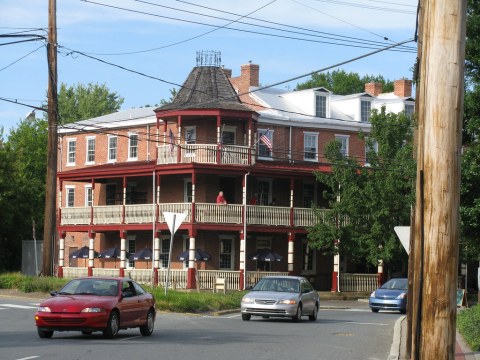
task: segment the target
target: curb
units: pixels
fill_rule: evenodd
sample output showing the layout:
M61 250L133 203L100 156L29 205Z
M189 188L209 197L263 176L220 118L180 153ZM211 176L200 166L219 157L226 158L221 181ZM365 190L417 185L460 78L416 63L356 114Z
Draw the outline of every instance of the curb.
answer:
M394 327L394 333L389 355L387 359L388 360L398 360L400 357L401 334L403 323L403 322L406 318L405 314L404 316L399 317L396 321Z

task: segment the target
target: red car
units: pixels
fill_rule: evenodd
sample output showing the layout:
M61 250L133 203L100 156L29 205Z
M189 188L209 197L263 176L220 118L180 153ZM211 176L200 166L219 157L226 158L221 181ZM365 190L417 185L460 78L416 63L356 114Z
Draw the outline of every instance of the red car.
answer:
M52 297L43 301L39 306L35 315L35 320L38 332L39 338L51 338L55 331L81 331L85 336L97 331L102 331L104 336L108 338L113 338L117 336L119 330L124 329L138 327L143 336L150 336L153 332L156 313L154 297L133 280L125 278L88 277L71 280L59 291L51 292Z

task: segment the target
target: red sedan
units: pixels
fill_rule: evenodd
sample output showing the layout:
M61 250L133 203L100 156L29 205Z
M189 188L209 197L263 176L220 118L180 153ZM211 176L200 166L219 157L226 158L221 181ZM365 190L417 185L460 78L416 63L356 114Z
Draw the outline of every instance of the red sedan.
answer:
M102 331L105 337L110 338L117 336L119 330L138 327L143 336L150 336L153 332L156 313L155 308L155 300L152 294L146 292L141 286L131 279L123 278L109 278L88 277L71 280L60 291L51 293L52 297L43 301L39 306L35 315L35 320L38 332L39 338L51 338L55 331L81 331L85 336L97 331Z

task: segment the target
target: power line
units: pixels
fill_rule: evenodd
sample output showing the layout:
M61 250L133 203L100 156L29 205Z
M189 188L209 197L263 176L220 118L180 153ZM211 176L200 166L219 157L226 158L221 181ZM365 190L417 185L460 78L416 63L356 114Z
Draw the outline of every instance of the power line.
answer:
M363 4L353 3L343 1L333 0L315 0L315 1L335 4L353 7L355 7L374 10L382 11L399 13L406 14L414 14L417 12L415 11L403 10L390 8L380 7L367 5Z
M34 50L21 57L8 65L2 68L0 68L0 72L15 64L23 59L28 56L42 48L46 46L45 45L41 45L41 46Z

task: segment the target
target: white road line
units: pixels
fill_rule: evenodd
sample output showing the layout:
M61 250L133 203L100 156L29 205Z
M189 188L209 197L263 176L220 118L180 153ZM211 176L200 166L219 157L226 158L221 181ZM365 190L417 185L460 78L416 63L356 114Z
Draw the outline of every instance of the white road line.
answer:
M31 356L29 357L28 357L17 359L15 360L26 360L38 358L41 356Z
M0 304L1 307L13 308L26 309L36 309L36 306L28 306L12 304Z
M389 324L383 323L373 323L357 322L341 322L342 324L346 324L363 325L367 325L384 326L390 326Z

